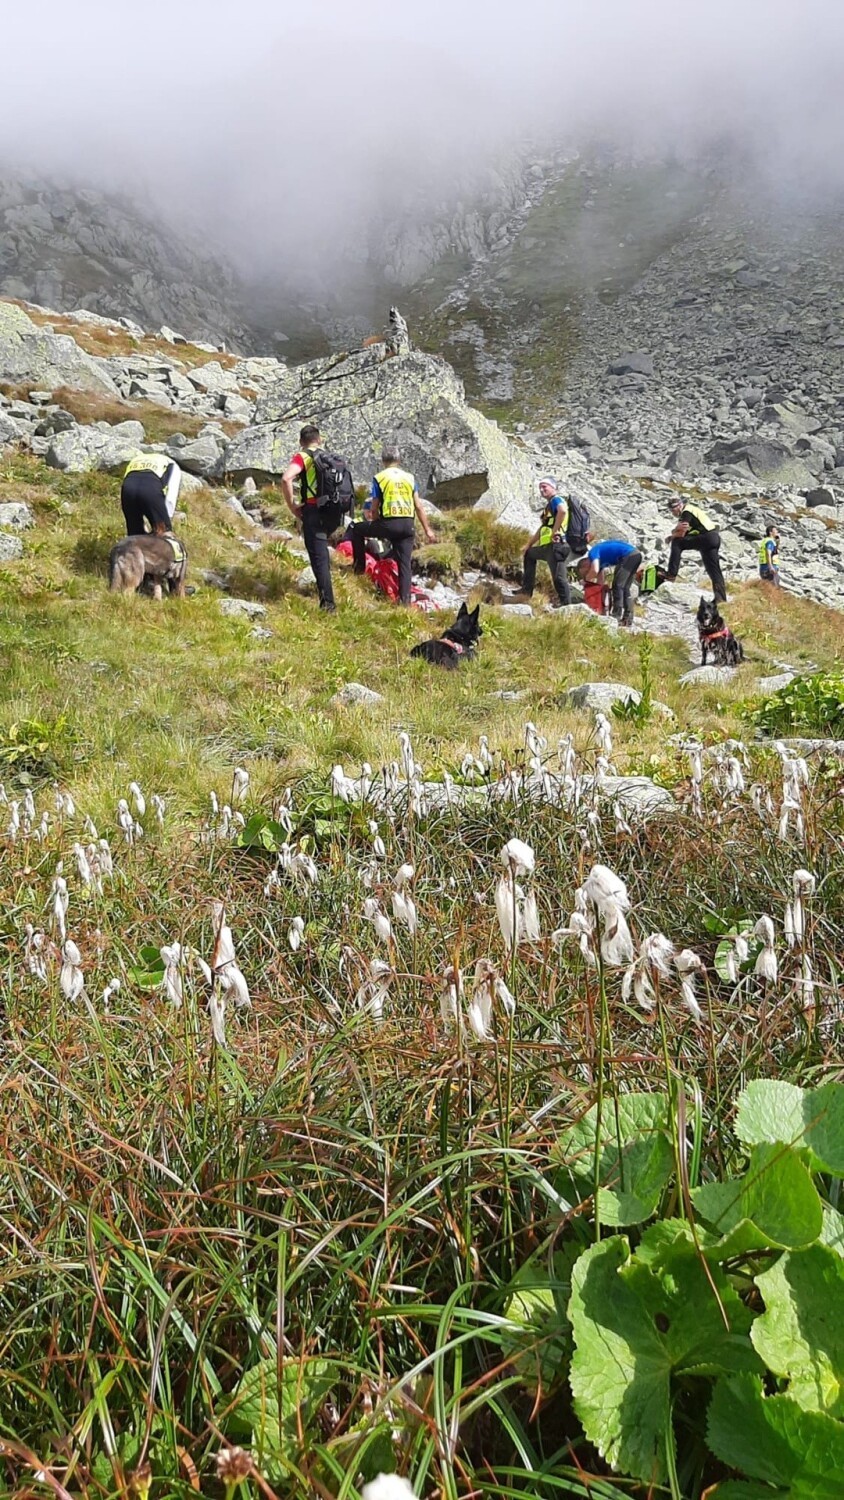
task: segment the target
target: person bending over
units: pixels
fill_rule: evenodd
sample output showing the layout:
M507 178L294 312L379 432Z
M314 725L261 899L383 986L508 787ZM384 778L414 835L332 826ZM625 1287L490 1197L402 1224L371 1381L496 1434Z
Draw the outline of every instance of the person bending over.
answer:
M181 480L181 471L174 461L160 453L145 453L138 451L128 464L123 475L120 499L128 536L145 534L145 522L153 532L170 532Z
M613 568L612 589L612 614L625 628L633 624L633 608L631 600L631 586L642 563L642 553L630 543L619 539L611 539L593 545L578 565L579 577L585 582L596 582L602 571L608 568Z
M727 602L726 587L720 565L721 536L719 532L705 511L697 505L676 496L669 500L669 508L677 523L666 540L671 543L666 581L674 581L678 574L683 553L687 551L698 551L703 566L712 583L714 598L717 602Z
M374 477L371 490L372 508L371 519L356 523L352 528L354 571L359 574L365 573L367 540L377 537L388 542L397 559L398 569L399 603L409 606L411 599L411 566L415 535L414 518L418 519L428 542L433 543L436 539L425 514L413 475L400 467L400 453L395 445L384 445L382 452L382 468Z

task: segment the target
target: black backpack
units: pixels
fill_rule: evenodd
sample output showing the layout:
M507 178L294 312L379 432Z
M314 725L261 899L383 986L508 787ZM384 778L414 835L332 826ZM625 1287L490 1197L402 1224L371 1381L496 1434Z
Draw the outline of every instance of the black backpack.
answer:
M337 507L342 513L351 515L354 511L355 491L354 482L348 462L343 456L320 449L315 449L311 455L314 463L316 475L316 501L318 508Z
M566 539L574 555L582 555L587 552L591 533L591 519L589 510L585 503L577 499L574 495L570 495L568 502L568 518L566 530Z

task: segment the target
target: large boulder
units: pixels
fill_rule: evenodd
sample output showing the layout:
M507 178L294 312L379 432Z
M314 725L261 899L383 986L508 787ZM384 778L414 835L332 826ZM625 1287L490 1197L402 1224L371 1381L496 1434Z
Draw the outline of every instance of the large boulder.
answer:
M443 359L413 351L385 360L381 346L286 369L270 392L259 401L254 422L230 442L227 459L227 477L236 485L250 476L260 484L280 477L297 447L299 428L310 420L320 425L327 447L347 456L357 480L367 479L380 468L380 448L385 438L397 441L404 465L415 474L420 493L434 499L438 506L478 504L508 524L532 526L537 502L535 469L527 456L504 436L497 425L466 404L461 380Z
M47 466L67 472L78 473L93 470L107 470L117 468L128 462L144 442L144 428L140 422L128 421L116 425L78 426L52 436L46 455Z
M718 440L707 452L706 456L710 463L718 465L743 466L756 478L768 483L784 485L799 489L810 488L814 482L814 476L804 463L795 458L789 447L779 441L763 437L743 437L738 439Z
M24 434L24 427L0 409L0 448L19 442Z
M0 300L0 381L15 383L31 382L52 390L62 386L118 394L118 389L103 362L85 353L70 336L51 333L35 324L19 306Z
M35 523L35 518L29 505L22 501L0 502L0 528L18 531L30 529Z
M612 682L595 682L583 684L568 691L565 696L567 704L575 708L608 713L612 710L615 704L640 703L641 695L638 690L627 684Z
M213 432L205 430L194 439L179 445L170 444L166 448L167 455L175 460L183 470L200 478L205 482L216 481L223 477L225 470L226 443L224 438Z

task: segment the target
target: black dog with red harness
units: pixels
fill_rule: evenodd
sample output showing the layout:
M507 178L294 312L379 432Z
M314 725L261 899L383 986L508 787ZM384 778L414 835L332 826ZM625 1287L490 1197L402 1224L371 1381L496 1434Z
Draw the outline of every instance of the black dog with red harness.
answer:
M483 633L478 621L479 604L470 613L462 602L456 620L439 639L419 643L409 654L413 657L420 657L431 663L454 669L474 656L478 639Z
M701 665L707 665L707 658L711 655L713 664L723 666L736 666L744 660L744 654L742 644L734 635L720 613L717 601L709 600L702 596L697 613L697 623L702 656Z

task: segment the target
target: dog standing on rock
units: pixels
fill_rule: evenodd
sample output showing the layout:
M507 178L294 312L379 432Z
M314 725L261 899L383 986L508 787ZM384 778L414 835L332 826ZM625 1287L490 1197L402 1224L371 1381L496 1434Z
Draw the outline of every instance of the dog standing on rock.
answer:
M714 665L735 667L743 661L744 655L742 644L734 635L720 613L716 599L708 600L701 596L697 614L698 633L701 646L701 665L706 666L710 653Z

